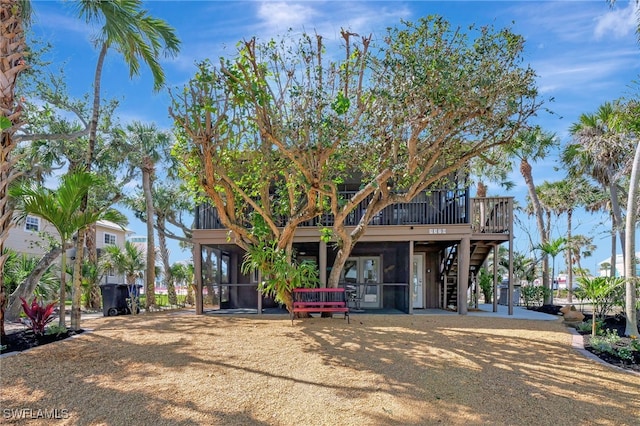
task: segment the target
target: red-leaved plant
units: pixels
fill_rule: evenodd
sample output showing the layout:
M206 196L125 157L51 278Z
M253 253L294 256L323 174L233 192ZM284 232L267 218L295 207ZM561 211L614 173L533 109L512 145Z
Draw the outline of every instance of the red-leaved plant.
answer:
M38 303L35 296L30 306L27 303L25 299L21 297L22 307L26 315L30 319L32 329L36 335L44 335L46 325L50 323L54 318L52 315L54 310L55 302L53 302L45 306Z

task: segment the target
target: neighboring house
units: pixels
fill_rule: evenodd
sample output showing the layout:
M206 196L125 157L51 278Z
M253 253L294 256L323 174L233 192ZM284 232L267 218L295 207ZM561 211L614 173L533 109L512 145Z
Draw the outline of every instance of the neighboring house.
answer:
M160 250L156 245L155 251L156 255L155 259L156 269L155 284L156 288L156 292L166 294L166 288L163 282L163 273L162 260L160 257ZM147 236L143 235L131 235L126 239L131 243L142 253L146 264L147 242ZM142 271L142 276L139 280L140 285L144 283L144 275L146 271ZM144 289L142 289L142 293L144 293Z
M23 220L15 224L10 230L4 246L12 249L20 253L25 253L34 257L40 257L49 251L50 241L59 244L59 235L56 229L48 222L39 217L30 215ZM131 234L131 231L122 229L119 225L108 221L98 221L96 224L96 246L99 252L107 245L115 245L123 247L127 236ZM124 282L123 277L119 276L113 271L106 271L103 282L116 283ZM74 258L75 247L67 251L69 258Z
M440 309L453 308L461 314L467 313L469 285L493 248L496 252L499 245L505 243L512 244L513 214L513 197L470 198L468 187L461 186L453 189L435 190L421 194L410 203L389 206L372 220L364 236L359 240L344 268L340 285L345 287L351 296L351 308L368 310L391 310L411 313L416 309ZM203 313L205 303L214 300L210 295L220 296L220 308L257 308L259 313L272 302L257 293L257 273L247 277L241 273L244 251L233 243L233 237L219 222L216 209L208 205L200 205L195 211L195 228L193 232L195 274L197 287L196 313ZM321 286L325 286L335 257L335 250L328 244L321 241L317 219L301 225L295 232L294 246L299 258L314 260L319 266ZM351 216L349 224L355 226L364 213L368 200L364 200ZM344 187L346 194L358 190L359 183ZM513 288L509 288L509 313L513 308ZM323 217L323 225L331 226L332 216Z
M622 254L617 254L616 257L615 268L615 272L617 277L624 276L625 267L624 263L624 259ZM610 276L611 271L610 270L611 261L611 257L609 257L604 260L598 263L599 267L600 276ZM637 276L640 276L640 262L636 266L636 272ZM635 254L636 259L640 259L640 251Z

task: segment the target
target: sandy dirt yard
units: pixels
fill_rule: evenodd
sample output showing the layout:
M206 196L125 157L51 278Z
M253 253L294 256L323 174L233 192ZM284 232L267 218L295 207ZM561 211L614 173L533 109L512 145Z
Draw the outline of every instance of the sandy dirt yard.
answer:
M0 359L2 424L108 425L460 425L640 425L640 375L617 370L584 357L571 347L571 335L560 321L539 321L459 316L352 315L350 325L340 317L297 320L293 326L285 315L199 316L182 311L141 315L101 318L82 322L92 332Z

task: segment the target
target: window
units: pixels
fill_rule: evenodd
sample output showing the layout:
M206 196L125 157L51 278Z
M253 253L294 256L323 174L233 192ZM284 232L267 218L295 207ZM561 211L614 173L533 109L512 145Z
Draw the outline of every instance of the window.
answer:
M104 244L107 245L115 245L116 243L116 235L107 233L104 233Z
M40 219L36 217L31 216L27 216L26 220L25 221L25 230L31 232L39 232L39 228Z

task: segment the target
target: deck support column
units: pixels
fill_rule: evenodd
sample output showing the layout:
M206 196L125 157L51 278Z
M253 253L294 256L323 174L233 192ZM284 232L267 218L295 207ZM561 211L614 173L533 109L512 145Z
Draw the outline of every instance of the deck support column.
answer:
M327 284L327 244L323 241L319 241L319 262L318 266L319 268L319 272L320 288L326 288Z
M494 258L493 265L493 313L498 312L498 263L497 258L498 260L499 244L493 244L493 260Z
M414 254L414 241L410 239L409 244L409 265L408 272L409 270L408 282L409 290L408 294L409 298L408 303L408 313L413 314L414 285L413 283L414 273L414 264L413 260Z
M508 221L509 227L509 257L508 280L509 284L508 293L508 315L513 315L513 294L514 290L513 273L513 217ZM513 198L509 198L508 203L508 211L513 213Z
M263 314L263 310L262 306L263 298L262 292L260 291L260 287L259 287L262 280L261 272L258 268L257 283L257 299L258 303L257 304L258 315L262 315Z
M193 250L194 268L194 278L196 287L195 294L195 310L197 315L203 314L203 294L202 271L202 246L199 242L194 242Z
M465 316L468 312L468 297L467 299L468 288L470 261L470 236L464 236L460 242L460 249L458 253L458 264L457 295L458 313Z

